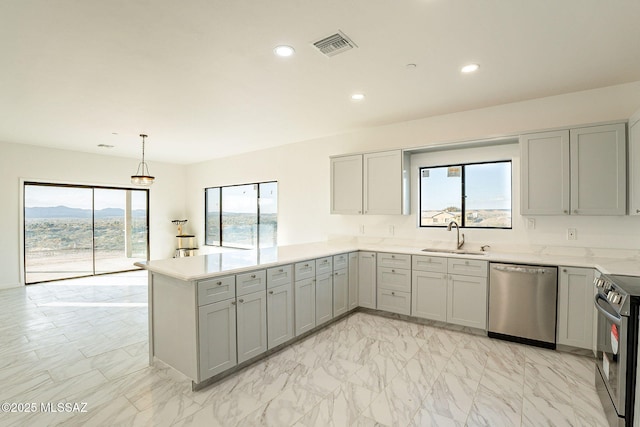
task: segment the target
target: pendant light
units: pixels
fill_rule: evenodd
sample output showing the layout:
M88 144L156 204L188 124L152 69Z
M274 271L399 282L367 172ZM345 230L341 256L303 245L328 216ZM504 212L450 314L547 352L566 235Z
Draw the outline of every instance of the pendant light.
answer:
M137 169L136 174L131 176L131 183L135 185L144 186L149 186L153 184L155 177L149 175L148 166L145 161L145 139L148 135L144 134L140 134L140 137L142 137L142 160L139 164Z

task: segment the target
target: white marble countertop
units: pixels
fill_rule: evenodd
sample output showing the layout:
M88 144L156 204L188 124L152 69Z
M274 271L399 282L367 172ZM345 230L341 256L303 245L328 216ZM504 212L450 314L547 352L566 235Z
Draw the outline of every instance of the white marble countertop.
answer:
M317 242L256 250L236 251L135 263L136 265L151 271L186 281L193 281L228 274L234 274L264 268L349 252L361 250L379 252L389 252L416 255L425 255L473 259L521 264L596 268L603 273L640 276L640 260L634 256L610 256L574 255L547 253L503 252L487 252L483 255L477 255L431 252L423 252L421 247L403 246L399 245L349 242L340 241Z

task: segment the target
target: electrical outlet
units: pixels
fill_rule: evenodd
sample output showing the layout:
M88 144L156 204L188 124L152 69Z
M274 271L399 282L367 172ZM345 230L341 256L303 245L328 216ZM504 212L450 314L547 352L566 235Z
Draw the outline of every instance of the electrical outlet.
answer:
M364 235L365 233L365 229L364 225L360 225L360 234Z
M389 228L389 235L392 236L394 235L394 225L390 225Z
M527 221L527 229L533 230L534 228L535 230L535 219L533 218L528 218Z
M574 228L568 228L567 231L567 240L577 240L577 230Z

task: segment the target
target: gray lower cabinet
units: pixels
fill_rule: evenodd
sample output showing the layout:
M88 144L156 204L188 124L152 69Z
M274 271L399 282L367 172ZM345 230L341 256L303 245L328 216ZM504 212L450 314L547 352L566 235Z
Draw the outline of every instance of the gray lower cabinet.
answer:
M411 314L414 316L481 329L486 329L487 323L487 287L488 265L486 261L439 257L423 256L412 256L412 307Z
M295 281L295 335L297 336L305 332L314 328L316 324L316 317L315 310L316 306L315 302L316 294L316 282L314 277Z
M408 315L410 314L411 300L411 293L380 288L377 292L377 306L379 310Z
M358 291L358 279L359 275L358 273L359 269L358 260L358 252L354 252L349 254L348 275L348 311L352 310L358 307L359 302Z
M294 308L293 285L290 281L290 283L274 287L267 290L267 345L269 349L273 348L289 340L294 337Z
M559 267L558 308L557 339L558 344L587 349L592 349L593 345L594 289L593 283L595 270L587 268Z
M349 310L349 271L347 267L334 272L333 277L333 313L334 317L344 314Z
M448 313L447 320L450 323L481 329L486 329L487 325L487 277L484 277L459 275L450 273L449 277L447 301L447 309Z
M388 253L377 253L377 308L381 310L407 315L410 315L411 309L411 255Z
M236 302L234 298L210 304L199 307L199 380L202 381L235 366L237 362L236 353Z
M316 277L315 290L316 288L315 301L315 315L316 319L315 326L325 323L333 318L333 273L324 273Z
M241 363L267 351L267 317L266 292L264 290L237 297L237 353L238 363Z
M359 252L358 265L358 296L359 306L374 309L376 308L376 252Z
M418 317L445 322L447 321L447 295L448 291L447 280L447 274L442 272L422 271L413 271L412 276L412 315Z

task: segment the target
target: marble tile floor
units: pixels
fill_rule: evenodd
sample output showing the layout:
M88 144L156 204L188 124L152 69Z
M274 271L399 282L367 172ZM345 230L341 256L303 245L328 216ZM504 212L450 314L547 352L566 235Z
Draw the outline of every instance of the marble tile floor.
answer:
M607 426L594 386L593 361L585 357L499 341L479 336L357 312L312 336L204 390L192 393L189 379L159 362L148 367L146 272L135 272L52 283L0 291L0 402L37 405L36 411L23 413L0 412L0 426L97 425L212 426ZM40 405L51 403L55 409L58 402L69 403L73 411L43 412Z

